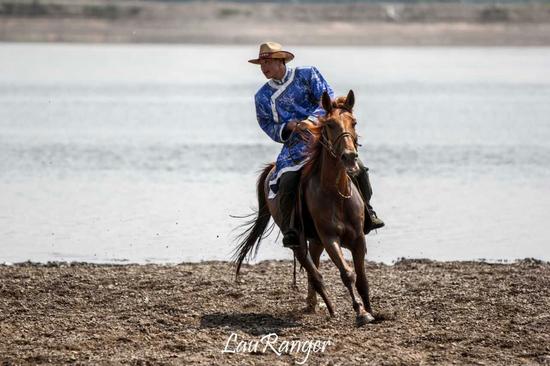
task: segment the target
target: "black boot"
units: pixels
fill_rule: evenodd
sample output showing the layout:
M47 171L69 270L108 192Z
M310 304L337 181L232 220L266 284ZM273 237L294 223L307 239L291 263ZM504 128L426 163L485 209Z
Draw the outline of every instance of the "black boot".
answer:
M363 197L365 205L365 218L364 229L365 235L372 230L380 228L385 225L381 219L377 217L376 213L370 204L370 200L372 196L372 188L369 177L368 172L368 168L361 163L360 164L360 170L358 174L354 176L354 180Z
M282 214L283 219L280 228L283 235L283 246L289 248L293 249L300 246L300 237L299 232L296 228L295 212L300 176L300 172L287 172L282 175L279 184L279 190L277 194L279 199L279 208Z
M371 205L368 202L366 205L366 212L371 225L370 230L381 228L385 226L385 223L379 218L378 218L376 213L373 209Z

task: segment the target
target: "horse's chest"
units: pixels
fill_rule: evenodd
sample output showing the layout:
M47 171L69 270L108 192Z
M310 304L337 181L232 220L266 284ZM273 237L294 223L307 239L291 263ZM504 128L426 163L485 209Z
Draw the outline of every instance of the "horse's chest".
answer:
M309 208L316 227L319 233L326 236L336 236L342 238L353 239L358 235L362 235L362 223L364 210L360 207L360 203L353 199L345 200L337 199L333 199L319 188L319 185L310 185L306 193ZM354 197L359 194L354 186Z
M343 236L348 228L348 224L345 212L342 209L342 207L338 207L338 205L334 205L328 206L324 207L320 207L320 212L324 212L325 214L322 220L322 226L327 229L328 229L338 236Z

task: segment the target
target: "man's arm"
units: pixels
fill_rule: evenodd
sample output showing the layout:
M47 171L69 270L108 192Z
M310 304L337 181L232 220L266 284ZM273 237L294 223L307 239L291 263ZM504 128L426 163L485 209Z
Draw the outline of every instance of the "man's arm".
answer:
M272 115L271 106L269 100L257 94L255 98L256 111L257 119L260 126L265 133L273 140L277 142L282 143L287 139L290 134L285 131L286 124L279 124L275 123Z

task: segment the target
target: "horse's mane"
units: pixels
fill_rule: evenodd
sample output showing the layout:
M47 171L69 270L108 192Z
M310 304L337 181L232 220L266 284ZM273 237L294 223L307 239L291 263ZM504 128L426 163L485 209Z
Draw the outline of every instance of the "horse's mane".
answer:
M329 119L325 116L318 118L318 123L309 129L310 133L310 138L308 146L309 154L309 159L304 166L302 170L302 179L306 180L311 177L312 174L318 170L321 154L322 154L323 146L321 142L321 137L324 130ZM347 97L341 96L332 101L332 107L335 109L343 109L347 111L352 112L345 103Z

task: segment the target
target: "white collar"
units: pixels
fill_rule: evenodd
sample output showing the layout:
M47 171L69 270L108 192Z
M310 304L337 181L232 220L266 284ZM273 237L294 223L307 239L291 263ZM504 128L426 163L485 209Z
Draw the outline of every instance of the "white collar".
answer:
M282 80L272 79L272 80L275 84L280 85L284 84L288 79L290 75L291 71L291 69L290 67L286 67L286 71L284 76L283 76Z

